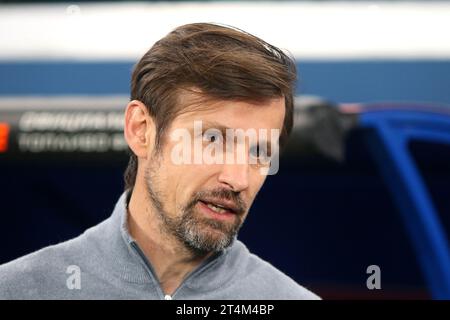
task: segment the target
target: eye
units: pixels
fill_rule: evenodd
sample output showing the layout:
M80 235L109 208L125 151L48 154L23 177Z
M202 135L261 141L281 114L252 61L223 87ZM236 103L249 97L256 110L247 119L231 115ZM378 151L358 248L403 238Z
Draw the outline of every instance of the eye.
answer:
M265 148L261 148L258 143L258 145L251 146L249 150L250 156L262 162L266 163L270 161L271 160L271 156L267 149Z
M249 151L251 156L255 157L256 158L260 157L259 156L260 151L259 146L260 145L255 145L257 146L252 146Z
M222 137L221 138L221 134L218 132L208 132L208 131L204 133L203 137L205 142L213 143L220 142Z

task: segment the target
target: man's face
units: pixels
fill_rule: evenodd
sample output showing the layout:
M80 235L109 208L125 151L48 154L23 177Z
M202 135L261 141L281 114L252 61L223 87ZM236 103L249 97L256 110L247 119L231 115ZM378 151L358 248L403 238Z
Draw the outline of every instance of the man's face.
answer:
M145 163L145 181L148 194L159 217L161 228L173 236L188 249L198 254L219 251L230 245L244 221L257 194L265 181L266 175L261 174L261 164L250 164L248 155L255 147L248 138L239 148L236 140L226 142L226 135L206 135L207 128L220 130L231 129L254 130L258 132L266 130L268 145L275 142L270 141L270 131L282 129L285 111L284 97L260 103L253 103L230 101L216 102L209 107L186 112L175 118L168 129L160 150L150 155ZM223 152L223 163L208 163L194 159L199 146L205 147L221 143ZM187 145L192 147L186 162L174 158L177 154L174 149L180 146L180 140L174 140L174 133L181 130L189 133L191 139ZM242 157L242 150L246 158L244 163L237 161L237 157ZM226 144L235 146L226 151ZM197 128L200 122L202 126L202 132ZM258 143L262 141L258 133ZM229 157L227 162L225 154Z

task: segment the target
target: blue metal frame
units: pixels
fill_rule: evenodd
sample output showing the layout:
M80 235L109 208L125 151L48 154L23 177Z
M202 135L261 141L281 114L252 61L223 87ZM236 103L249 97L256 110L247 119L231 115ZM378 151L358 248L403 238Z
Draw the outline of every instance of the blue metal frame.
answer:
M369 128L367 136L367 142L383 177L400 211L431 293L433 299L450 299L450 253L448 240L436 209L420 173L408 149L409 141L414 140L436 142L450 145L450 114L430 112L425 108L422 110L375 110L361 113L359 125L364 128Z

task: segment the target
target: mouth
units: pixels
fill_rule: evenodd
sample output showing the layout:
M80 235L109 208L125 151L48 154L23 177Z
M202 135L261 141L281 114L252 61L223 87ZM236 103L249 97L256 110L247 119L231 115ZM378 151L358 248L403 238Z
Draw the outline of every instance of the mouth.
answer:
M219 200L199 200L198 203L201 211L210 216L218 220L226 220L235 219L238 211L237 207L234 204Z

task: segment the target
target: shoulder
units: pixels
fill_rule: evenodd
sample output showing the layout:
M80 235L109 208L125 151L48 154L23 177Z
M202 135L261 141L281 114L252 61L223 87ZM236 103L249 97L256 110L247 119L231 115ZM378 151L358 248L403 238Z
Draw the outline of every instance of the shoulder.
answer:
M67 248L68 243L62 243L57 245L51 246L45 248L22 257L0 266L0 298L7 299L19 299L23 298L28 299L39 298L40 292L51 286L59 282L64 285L63 279L65 271L62 267L67 264L63 262L66 260L64 252Z
M0 299L42 299L50 296L51 293L61 291L66 289L66 281L68 274L78 262L89 254L88 250L93 248L88 244L90 228L85 233L75 238L55 245L49 246L0 266Z
M316 300L321 298L306 288L300 285L291 278L268 262L262 259L256 255L249 252L247 248L241 242L241 254L246 256L246 258L240 261L245 261L242 271L245 273L241 275L243 281L240 283L245 286L245 291L251 292L252 295L259 295L258 299L279 300Z
M250 254L249 263L255 271L250 274L250 277L254 277L257 283L264 283L266 288L271 289L265 293L268 295L267 299L302 299L313 300L320 299L317 295L299 284L291 278L268 262L253 254Z

